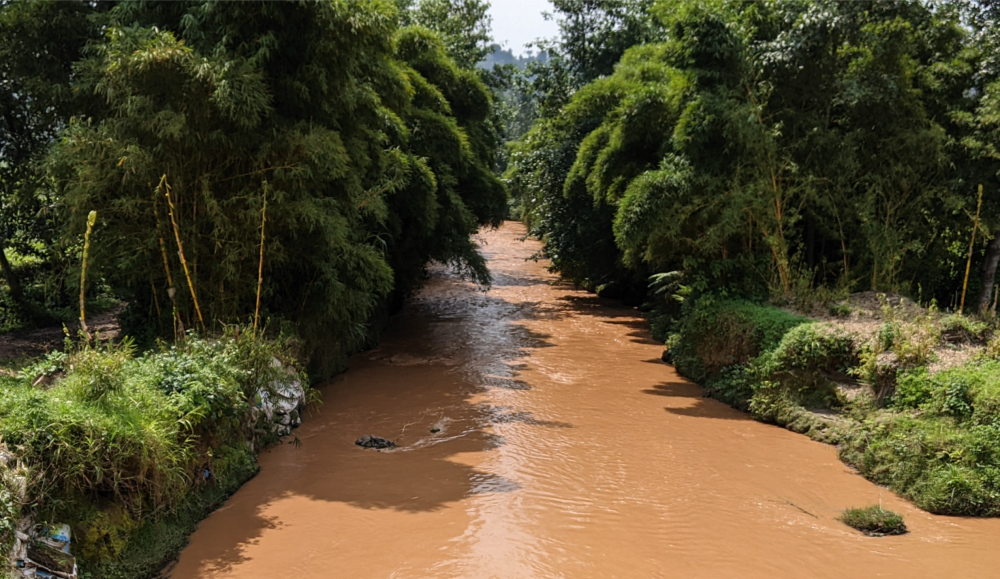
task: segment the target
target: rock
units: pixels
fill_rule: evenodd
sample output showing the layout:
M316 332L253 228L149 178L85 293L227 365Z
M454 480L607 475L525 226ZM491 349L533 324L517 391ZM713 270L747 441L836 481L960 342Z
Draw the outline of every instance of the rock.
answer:
M306 404L305 388L296 377L295 373L292 369L288 369L288 379L275 381L271 385L271 389L260 393L261 402L260 407L268 421L276 425L276 431L280 437L290 433L291 429L301 424L301 413ZM279 360L273 359L272 366L281 368L282 364Z
M395 448L395 442L384 438L369 435L365 435L358 439L355 444L364 448L386 449Z

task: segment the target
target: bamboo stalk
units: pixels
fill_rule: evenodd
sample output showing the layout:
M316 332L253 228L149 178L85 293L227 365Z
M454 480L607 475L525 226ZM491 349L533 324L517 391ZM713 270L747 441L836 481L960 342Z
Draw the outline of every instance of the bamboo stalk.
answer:
M260 311L261 297L263 278L264 250L265 238L266 212L266 184L263 193L263 199L261 227L260 252L258 274L258 280L256 298L256 305L253 328L255 335L257 330Z
M970 243L964 279L961 299L959 311L960 314L964 312L964 306L965 302L973 252L976 234L979 224L983 194L983 186L981 183L978 188L978 193L977 212L974 221L974 225Z
M162 313L158 298L158 296L154 282L151 276L150 280L151 288L154 304L157 314L157 320L162 328L161 316L162 318Z
M80 295L79 301L80 309L80 326L89 343L91 337L85 319L85 291L87 262L90 245L90 239L93 227L95 225L97 215L96 211L91 211L88 216L87 221L87 226L85 234L85 242L83 250L81 272Z
M171 313L174 336L175 341L182 339L184 334L183 323L180 318L176 303L174 283L172 277L167 250L167 246L163 235L159 234L158 239L166 277L168 282L167 293L171 303L172 309ZM154 197L153 206L156 223L157 233L161 232L160 227L160 218L154 191ZM163 185L161 179L161 184L158 188Z
M167 182L167 177L165 173L161 179L161 184L164 188L169 210L169 214L178 247L178 253L195 308L200 323L204 332L206 328L195 289L187 264L184 253L183 246L179 231L179 227L175 216L174 205L170 194L171 188Z

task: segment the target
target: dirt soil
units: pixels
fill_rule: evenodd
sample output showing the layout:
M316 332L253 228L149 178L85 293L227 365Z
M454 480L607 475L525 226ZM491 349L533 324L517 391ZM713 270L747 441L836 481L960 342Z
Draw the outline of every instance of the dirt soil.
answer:
M832 305L848 307L849 311L847 315L835 315L829 306L817 306L808 312L789 311L805 315L816 320L829 323L854 336L859 343L873 340L885 321L883 306L888 305L894 309L896 319L912 323L919 317L928 315L930 311L921 307L910 299L898 294L867 291L850 294L846 300L837 301ZM929 365L929 370L934 373L955 367L966 363L982 350L982 345L967 343L951 343L943 342L933 348L933 360ZM937 319L944 317L946 313L938 312L932 315Z
M71 336L76 336L79 330L79 321L64 326L60 325L30 330L12 332L0 335L0 363L7 361L42 355L48 352L61 349L63 346L67 329ZM98 334L102 340L117 339L120 330L117 317L122 309L116 308L89 317L88 327L92 334Z

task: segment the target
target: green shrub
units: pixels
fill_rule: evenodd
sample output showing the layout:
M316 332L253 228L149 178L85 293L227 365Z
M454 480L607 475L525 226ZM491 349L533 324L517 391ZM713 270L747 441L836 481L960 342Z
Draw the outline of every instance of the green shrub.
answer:
M880 327L876 334L875 338L876 346L882 350L889 350L896 344L901 332L901 322L894 320L886 320Z
M918 408L925 404L932 398L933 386L927 367L919 367L900 372L897 376L897 383L895 392L891 402L893 407L903 409L913 409Z
M681 323L681 338L674 350L674 362L683 375L702 383L709 379L718 377L724 368L734 365L745 365L762 353L775 347L790 329L807 322L806 318L797 316L775 307L739 300L730 300L706 296L701 298Z
M828 311L829 315L834 317L845 318L849 317L853 310L849 305L845 304L835 304L829 306Z
M996 335L990 339L987 343L983 353L984 357L991 359L1000 359L1000 335Z
M769 422L782 422L780 416L791 416L789 409L797 407L818 408L831 408L839 404L837 387L830 379L834 375L846 373L851 365L857 363L858 353L853 338L831 325L822 323L805 323L789 330L774 349L764 353L752 361L748 373L754 377L752 398L748 407L757 419Z
M858 354L854 339L833 325L821 323L805 323L792 328L784 335L774 351L773 358L777 370L784 369L797 369L812 372L820 371L845 373L852 366L857 363Z
M1000 408L1000 361L986 360L966 364L931 375L925 368L916 368L900 373L896 393L892 400L892 406L901 409L914 409L919 408L927 411L961 418L970 416L977 413L982 416L994 416Z
M742 365L732 365L722 369L717 377L712 380L708 388L713 398L730 405L742 411L750 411L750 402L752 398L757 377L750 367Z
M913 367L923 365L930 361L933 355L933 349L940 343L941 331L930 315L924 315L919 317L911 323L903 323L898 325L898 333L892 347L898 358L900 365L904 367Z
M862 508L852 508L845 511L840 520L849 526L872 536L897 535L907 532L902 516L894 512L884 509L879 505L874 505Z

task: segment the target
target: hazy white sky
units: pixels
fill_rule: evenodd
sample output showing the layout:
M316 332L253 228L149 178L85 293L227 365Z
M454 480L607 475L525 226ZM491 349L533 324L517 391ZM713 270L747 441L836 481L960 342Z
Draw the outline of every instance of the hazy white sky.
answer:
M542 17L542 12L552 12L552 7L548 0L492 0L492 5L490 11L493 18L492 26L494 39L505 48L510 48L516 56L525 53L524 45L540 37L553 37L557 35L559 29L554 21L547 21Z

